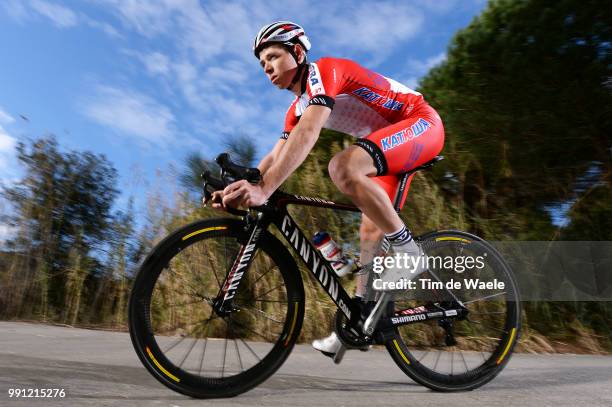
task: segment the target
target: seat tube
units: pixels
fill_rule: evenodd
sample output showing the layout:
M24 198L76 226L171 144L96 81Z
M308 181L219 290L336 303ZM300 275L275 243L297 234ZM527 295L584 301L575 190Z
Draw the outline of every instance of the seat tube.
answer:
M259 213L255 220L252 224L248 241L242 245L232 265L223 282L214 302L214 308L218 315L222 316L225 315L233 310L233 300L243 279L251 264L258 246L259 238L268 225L269 222L263 213Z

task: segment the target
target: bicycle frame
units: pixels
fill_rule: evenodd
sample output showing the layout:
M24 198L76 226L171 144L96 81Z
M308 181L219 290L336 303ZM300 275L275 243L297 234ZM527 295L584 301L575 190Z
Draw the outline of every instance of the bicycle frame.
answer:
M288 212L287 206L291 204L357 212L361 212L357 207L317 198L287 194L282 192L276 192L264 206L255 208L258 212L257 217L246 214L249 238L241 247L228 273L214 302L214 308L219 315L226 315L234 310L233 305L233 299L245 273L249 268L257 248L261 232L271 224L275 225L324 290L349 321L352 327L364 322L361 315L359 306L348 294L339 281L331 265L312 244ZM398 326L422 322L433 319L461 318L466 315L466 310L460 303L455 307L432 311L422 306L398 311L392 316L379 320L377 326L378 331L383 331ZM407 183L401 182L398 194L403 192L402 188Z

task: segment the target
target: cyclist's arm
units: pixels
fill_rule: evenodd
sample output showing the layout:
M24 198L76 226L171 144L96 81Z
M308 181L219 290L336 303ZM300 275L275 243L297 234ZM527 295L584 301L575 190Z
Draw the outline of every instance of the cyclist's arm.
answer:
M272 194L303 162L313 147L319 136L320 131L327 120L331 112L330 107L315 105L311 105L304 112L299 121L275 159L269 169L265 172L261 186L264 193L268 196Z
M261 161L257 167L260 171L262 175L266 173L278 157L279 154L283 147L286 142L286 139L279 139L270 153L267 154Z

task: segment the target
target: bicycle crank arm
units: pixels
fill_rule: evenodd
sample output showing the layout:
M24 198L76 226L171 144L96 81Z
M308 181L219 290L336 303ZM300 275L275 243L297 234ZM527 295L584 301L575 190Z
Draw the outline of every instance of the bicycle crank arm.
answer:
M383 292L380 297L370 314L366 320L363 326L363 333L368 336L372 335L377 324L386 308L390 296L387 292Z

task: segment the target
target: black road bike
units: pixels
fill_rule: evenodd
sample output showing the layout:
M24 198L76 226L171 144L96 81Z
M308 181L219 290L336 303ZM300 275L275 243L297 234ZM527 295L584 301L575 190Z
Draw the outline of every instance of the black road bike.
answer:
M507 363L520 334L520 302L518 288L509 266L491 245L473 234L451 230L431 232L415 238L430 258L440 259L418 277L424 287L393 298L386 293L380 295L373 309L366 311L348 295L328 262L314 247L287 210L287 205L302 205L358 212L356 207L316 198L292 195L277 190L263 206L244 211L232 209L232 213L241 217L200 220L175 231L159 243L146 258L135 278L129 303L129 324L131 339L137 354L148 371L165 386L191 397L204 398L235 396L257 386L273 374L287 358L300 334L305 310L305 298L302 276L287 247L291 247L336 305L335 329L345 348L363 348L373 344L384 345L399 368L415 381L436 391L461 391L475 389L493 379ZM258 170L233 164L226 153L216 159L221 168L221 179L203 173L205 196L236 180L244 179L256 184L261 178ZM437 158L402 175L394 203L397 210L409 176L416 171L428 168L443 157ZM480 259L479 267L470 268L458 260L470 257ZM447 283L464 279L474 284L457 288ZM273 223L278 231L269 229Z

